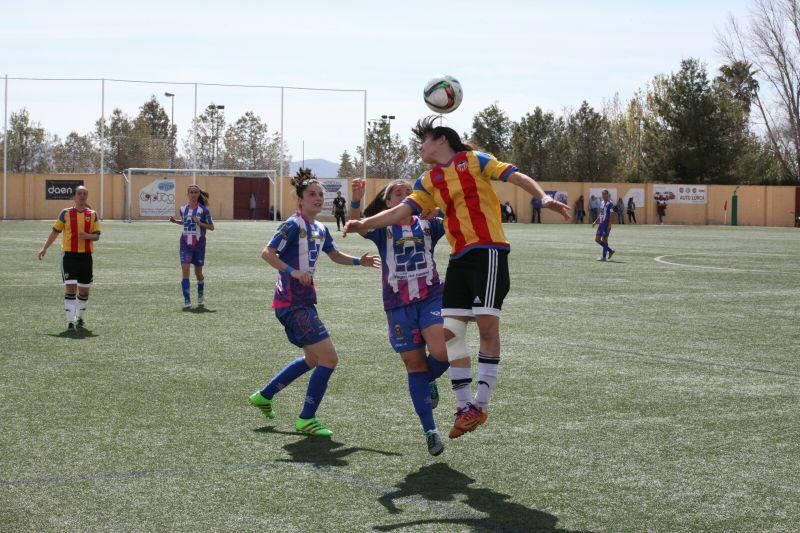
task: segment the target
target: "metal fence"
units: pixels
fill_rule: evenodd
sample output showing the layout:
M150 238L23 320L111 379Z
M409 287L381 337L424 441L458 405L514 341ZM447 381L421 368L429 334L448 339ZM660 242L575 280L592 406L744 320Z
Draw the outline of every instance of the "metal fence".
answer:
M104 179L108 172L105 145L112 113L117 109L133 120L146 100L156 98L168 115L177 132L169 141L169 147L157 146L160 162L168 155L170 166L175 166L175 150L184 156L177 161L180 166L191 169L198 168L198 138L189 134L202 112L213 107L224 112L225 118L232 123L247 112L252 112L263 120L271 134L280 140L280 177L285 174L284 164L289 153L307 149L341 154L345 149L352 153L358 145L367 146L367 91L363 89L345 89L296 86L138 80L103 78L44 78L16 77L4 75L3 178L3 219L7 219L8 187L9 160L9 115L24 109L32 122L48 133L50 139L66 139L71 132L92 137L96 146L91 153L100 176L99 215L104 215L103 197ZM154 161L144 161L133 166L163 166ZM283 180L279 180L280 191L278 197L283 198ZM101 118L105 120L105 128L98 127Z

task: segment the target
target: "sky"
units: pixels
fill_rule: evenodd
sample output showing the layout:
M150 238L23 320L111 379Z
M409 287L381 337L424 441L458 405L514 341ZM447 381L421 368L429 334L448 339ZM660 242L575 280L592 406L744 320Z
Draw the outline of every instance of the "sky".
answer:
M578 108L583 100L598 108L616 95L624 102L648 84L656 74L675 72L684 58L700 58L712 72L723 62L716 50L716 36L730 16L746 20L752 0L594 1L540 1L384 2L307 0L303 2L251 1L26 2L0 1L0 74L15 78L97 78L171 82L162 84L88 81L8 81L8 112L25 107L33 120L62 137L72 131L88 134L103 111L107 117L115 106L134 117L142 103L155 94L170 114L172 101L162 93L174 93L174 118L181 135L190 125L195 107L195 83L348 89L353 91L283 90L283 132L292 160L320 158L336 161L344 149L352 153L363 141L366 93L366 119L395 114L390 129L406 140L415 121L429 113L421 97L426 81L438 74L450 74L461 80L465 96L461 107L446 117L446 124L461 132L470 131L473 115L495 102L515 121L538 106L557 113L566 108ZM250 110L260 115L273 133L281 129L281 89L197 85L196 101L199 111L211 103L224 106L228 123Z

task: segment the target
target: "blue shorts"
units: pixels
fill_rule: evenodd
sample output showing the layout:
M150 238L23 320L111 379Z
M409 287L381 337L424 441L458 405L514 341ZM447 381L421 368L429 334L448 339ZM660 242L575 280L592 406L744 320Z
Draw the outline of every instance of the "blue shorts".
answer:
M202 267L204 265L205 253L205 241L203 240L193 246L186 245L185 239L181 238L180 243L180 260L181 264L191 264Z
M329 334L319 317L316 309L314 305L303 307L293 307L275 310L275 315L284 327L288 340L293 344L301 348L307 345L315 344L325 339L329 338Z
M610 235L611 227L609 226L604 225L600 225L597 230L596 236L601 237L606 237L606 238Z
M388 334L390 344L397 353L405 352L425 347L425 341L422 336L422 330L436 324L442 324L443 320L441 315L442 303L442 294L398 308L387 310Z

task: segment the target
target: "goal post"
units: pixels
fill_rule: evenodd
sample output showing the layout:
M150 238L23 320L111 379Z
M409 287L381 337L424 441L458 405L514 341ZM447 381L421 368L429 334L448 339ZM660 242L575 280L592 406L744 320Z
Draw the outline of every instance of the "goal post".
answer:
M161 200L159 191L152 193L142 190L137 193L133 189L133 176L149 176L166 179L179 177L184 178L191 178L191 183L196 185L198 177L217 178L229 178L266 179L269 183L267 190L268 197L267 208L272 207L272 220L278 220L279 204L277 181L278 174L276 170L268 169L240 170L226 169L170 169L148 168L127 168L122 174L124 181L124 219L131 223L133 219L133 205L134 197L138 198L141 207L143 202L152 200L155 202ZM167 202L160 203L161 209L172 204L173 215L175 206L179 205L173 191L171 204ZM151 214L146 216L161 216ZM233 202L233 196L229 199ZM140 213L140 218L144 215Z

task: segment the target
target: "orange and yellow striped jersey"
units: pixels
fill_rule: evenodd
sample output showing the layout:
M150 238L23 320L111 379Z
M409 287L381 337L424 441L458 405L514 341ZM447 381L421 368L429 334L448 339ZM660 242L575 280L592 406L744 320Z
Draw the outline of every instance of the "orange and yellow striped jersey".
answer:
M53 229L59 233L63 232L62 239L61 250L65 252L88 253L93 253L93 241L78 238L80 230L86 233L100 233L100 227L97 215L93 210L87 208L81 211L74 207L64 209L61 213L54 224Z
M446 236L451 246L451 257L459 257L473 248L488 248L509 249L510 245L506 238L502 227L500 202L490 180L505 180L519 168L511 164L500 162L488 155L477 151L457 152L449 163L437 166L421 175L414 185L412 194L403 201L418 214L438 207L444 211Z

